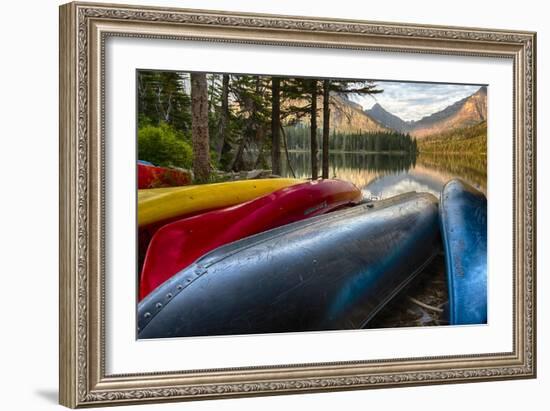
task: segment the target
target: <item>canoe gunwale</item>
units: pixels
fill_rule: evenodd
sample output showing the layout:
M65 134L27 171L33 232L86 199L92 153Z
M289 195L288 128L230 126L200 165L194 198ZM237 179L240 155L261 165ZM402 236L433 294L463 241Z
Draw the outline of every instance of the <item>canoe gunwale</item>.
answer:
M446 278L448 283L449 313L449 324L454 324L456 321L456 306L455 301L456 297L454 292L455 288L454 280L455 276L453 275L454 271L453 256L450 250L450 245L447 230L449 228L446 223L448 213L446 207L445 199L443 194L445 189L445 186L441 192L439 211L440 209L440 227L442 244L445 255L445 259Z

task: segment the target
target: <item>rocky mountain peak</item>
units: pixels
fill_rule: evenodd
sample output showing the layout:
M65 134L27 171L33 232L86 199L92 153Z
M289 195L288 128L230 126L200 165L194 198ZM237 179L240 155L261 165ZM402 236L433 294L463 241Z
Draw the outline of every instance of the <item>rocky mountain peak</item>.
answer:
M418 138L440 133L446 130L471 126L487 120L487 87L482 85L475 93L456 102L437 112L416 121L404 121L399 117L389 112L377 102L370 110L366 110L367 114L375 119L385 126L400 132L408 132Z

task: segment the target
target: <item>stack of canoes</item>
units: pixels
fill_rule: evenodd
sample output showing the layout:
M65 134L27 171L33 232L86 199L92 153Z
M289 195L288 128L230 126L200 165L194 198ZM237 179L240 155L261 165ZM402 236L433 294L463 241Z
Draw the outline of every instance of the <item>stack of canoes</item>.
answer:
M348 329L365 327L378 311L411 283L440 251L443 242L449 287L449 314L451 324L478 324L486 322L486 200L482 194L458 180L448 183L442 192L441 203L432 195L425 193L409 193L374 202L362 202L361 191L350 183L338 180L305 181L277 178L202 185L140 190L138 196L138 217L141 265L137 319L139 338L152 338Z
M351 183L335 180L324 180L316 182L306 182L286 187L243 203L179 219L164 225L156 231L147 247L147 251L141 273L140 290L140 299L144 297L170 277L188 266L201 256L218 247L267 230L325 213L357 203L361 200L361 192ZM258 181L253 180L245 184L228 183L214 187L219 192L228 191L229 194L239 194L239 188L256 187L275 184L272 180ZM220 197L211 196L210 200L220 201ZM297 183L292 180L286 180L282 184ZM201 186L210 190L212 186ZM189 205L189 200L183 204Z
M301 183L301 180L275 178L262 180L247 180L224 183L142 190L138 190L138 232L139 264L141 268L151 240L155 233L166 224L214 210L237 205L271 193L280 189Z

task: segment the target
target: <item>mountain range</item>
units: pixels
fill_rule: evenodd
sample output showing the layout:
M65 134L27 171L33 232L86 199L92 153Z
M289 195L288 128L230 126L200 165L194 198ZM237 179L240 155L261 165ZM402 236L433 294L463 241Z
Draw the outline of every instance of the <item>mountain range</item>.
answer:
M409 134L419 139L451 130L468 127L485 121L487 117L487 88L484 86L471 95L455 102L444 109L415 121L406 121L384 109L378 102L371 109L363 110L362 106L352 101L345 95L331 95L330 125L331 131L348 134L353 133L367 133L396 131ZM291 102L295 105L305 105L308 101L300 99ZM322 128L322 112L319 111L317 122ZM318 107L322 107L322 97L318 98ZM303 123L310 123L306 118Z
M462 128L478 124L487 119L487 88L484 86L473 94L458 101L450 105L442 110L422 118L416 121L405 121L384 109L381 105L377 103L369 110L365 110L365 114L378 122L385 127L398 131L409 133L417 138L421 138L453 129Z
M331 103L330 116L330 127L331 131L347 134L358 133L363 133L386 132L391 130L366 113L361 105L350 100L344 95L333 94L330 99ZM296 99L294 100L286 101L285 104L297 106L305 106L310 103L305 99ZM322 110L318 110L317 123L322 128L323 120L323 115ZM323 102L322 97L318 97L317 107L322 107ZM309 117L301 121L309 127Z
M332 107L330 113L330 123L331 129L341 133L370 132L379 132L390 131L391 127L385 125L375 117L368 115L363 109L361 105L351 101L344 96L331 96ZM319 118L321 125L322 123L322 118Z

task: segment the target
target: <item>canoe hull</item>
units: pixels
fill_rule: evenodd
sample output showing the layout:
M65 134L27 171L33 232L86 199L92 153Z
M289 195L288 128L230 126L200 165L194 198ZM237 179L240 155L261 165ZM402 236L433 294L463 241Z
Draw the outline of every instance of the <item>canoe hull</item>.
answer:
M141 227L157 223L178 217L182 218L191 214L239 204L270 193L282 188L303 182L296 179L273 178L269 179L249 180L199 185L139 190L138 195L138 226Z
M487 324L487 201L483 194L460 180L452 180L446 184L442 192L440 208L440 220L442 237L445 254L449 296L449 323L455 325L468 324Z
M432 195L411 193L375 203L365 204L291 224L240 240L216 249L175 275L156 289L138 304L138 338L151 338L307 331L362 328L390 300L415 277L440 249L438 223L437 200Z
M190 217L165 225L156 232L148 247L140 279L140 300L174 274L188 266L200 257L215 248L251 235L297 221L326 213L341 207L358 203L362 197L361 191L351 183L338 180L323 180L312 182L308 182L285 188L246 203Z

